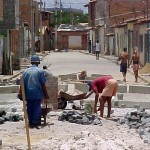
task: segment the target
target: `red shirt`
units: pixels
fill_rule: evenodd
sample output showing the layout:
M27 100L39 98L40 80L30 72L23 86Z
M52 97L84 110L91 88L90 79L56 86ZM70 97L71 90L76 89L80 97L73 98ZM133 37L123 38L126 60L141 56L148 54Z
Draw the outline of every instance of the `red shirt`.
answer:
M103 76L101 77L100 77L92 81L91 88L94 92L97 91L99 92L97 93L102 93L103 89L105 88L106 84L107 83L109 79L113 79L113 77L111 76Z

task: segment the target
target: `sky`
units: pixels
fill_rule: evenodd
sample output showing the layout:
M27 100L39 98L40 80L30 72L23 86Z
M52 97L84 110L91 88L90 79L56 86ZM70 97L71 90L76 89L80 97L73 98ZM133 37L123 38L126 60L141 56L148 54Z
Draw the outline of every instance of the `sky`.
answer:
M88 10L87 11L87 7L82 6L86 4L90 1L88 0L46 0L42 0L42 2L46 2L46 7L50 7L51 8L56 7L54 5L55 1L59 2L58 3L58 7L60 7L60 1L61 1L62 4L64 8L71 8L69 7L73 8L80 9L84 11L86 14ZM36 0L39 1L41 0Z

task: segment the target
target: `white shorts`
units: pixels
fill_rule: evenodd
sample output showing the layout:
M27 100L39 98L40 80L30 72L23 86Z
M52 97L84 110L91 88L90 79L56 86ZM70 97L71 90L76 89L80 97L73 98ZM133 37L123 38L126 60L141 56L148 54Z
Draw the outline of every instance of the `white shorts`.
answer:
M102 92L101 96L115 96L117 92L118 86L118 84L116 80L114 79L109 79L111 80L107 80L109 81L107 82L105 87Z

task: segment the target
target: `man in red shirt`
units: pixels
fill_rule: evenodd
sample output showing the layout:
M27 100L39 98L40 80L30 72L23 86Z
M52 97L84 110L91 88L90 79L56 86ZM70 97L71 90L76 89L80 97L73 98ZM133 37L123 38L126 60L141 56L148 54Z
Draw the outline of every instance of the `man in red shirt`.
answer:
M118 85L117 81L111 76L103 76L101 77L100 77L94 80L90 83L88 83L89 87L90 87L89 89L91 92L85 97L89 97L94 91L95 95L95 99L94 112L97 113L97 104L99 98L100 105L100 117L103 117L104 107L104 105L107 101L108 107L108 112L107 117L110 117L111 109L111 102L112 96L115 96L117 91ZM101 96L99 97L99 93L101 93Z

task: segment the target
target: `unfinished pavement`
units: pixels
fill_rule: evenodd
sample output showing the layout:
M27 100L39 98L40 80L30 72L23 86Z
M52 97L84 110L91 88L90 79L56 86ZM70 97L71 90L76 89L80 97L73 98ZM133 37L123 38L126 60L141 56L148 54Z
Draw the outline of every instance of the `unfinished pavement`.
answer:
M150 90L148 84L149 82L150 84L150 77L149 80L145 81L148 83L140 82L136 84L131 83L131 81L126 83L122 83L119 79L119 88L118 92L121 93L123 93L123 100L118 100L117 97L112 101L113 105L117 107L124 106L126 105L126 107L134 107L135 105L139 105L142 107L146 108L150 108L150 103L149 99L150 95ZM3 93L14 93L18 92L18 86L16 85L8 85L4 86L0 86L0 92ZM3 76L5 80L11 80L18 75L20 75L20 73L19 71L15 71L13 76ZM116 58L111 56L102 56L106 58L105 59L109 60L113 63L115 62ZM130 78L134 79L133 76L133 74L129 73L127 75L127 79L130 79ZM84 86L82 90L82 84L81 87L76 88L78 89L79 88L80 91L85 91ZM84 51L84 52L83 56L89 53ZM140 76L140 79L144 80L142 76ZM61 85L59 85L59 90L60 89L62 88ZM95 57L95 55L94 55L90 57ZM119 70L119 66L116 67L118 67L118 71ZM118 74L119 71L116 73ZM65 86L64 89L66 89ZM72 52L75 53L77 52ZM54 54L49 54L52 55ZM41 57L43 57L42 55ZM66 56L66 53L65 54ZM44 58L43 59L44 61Z

